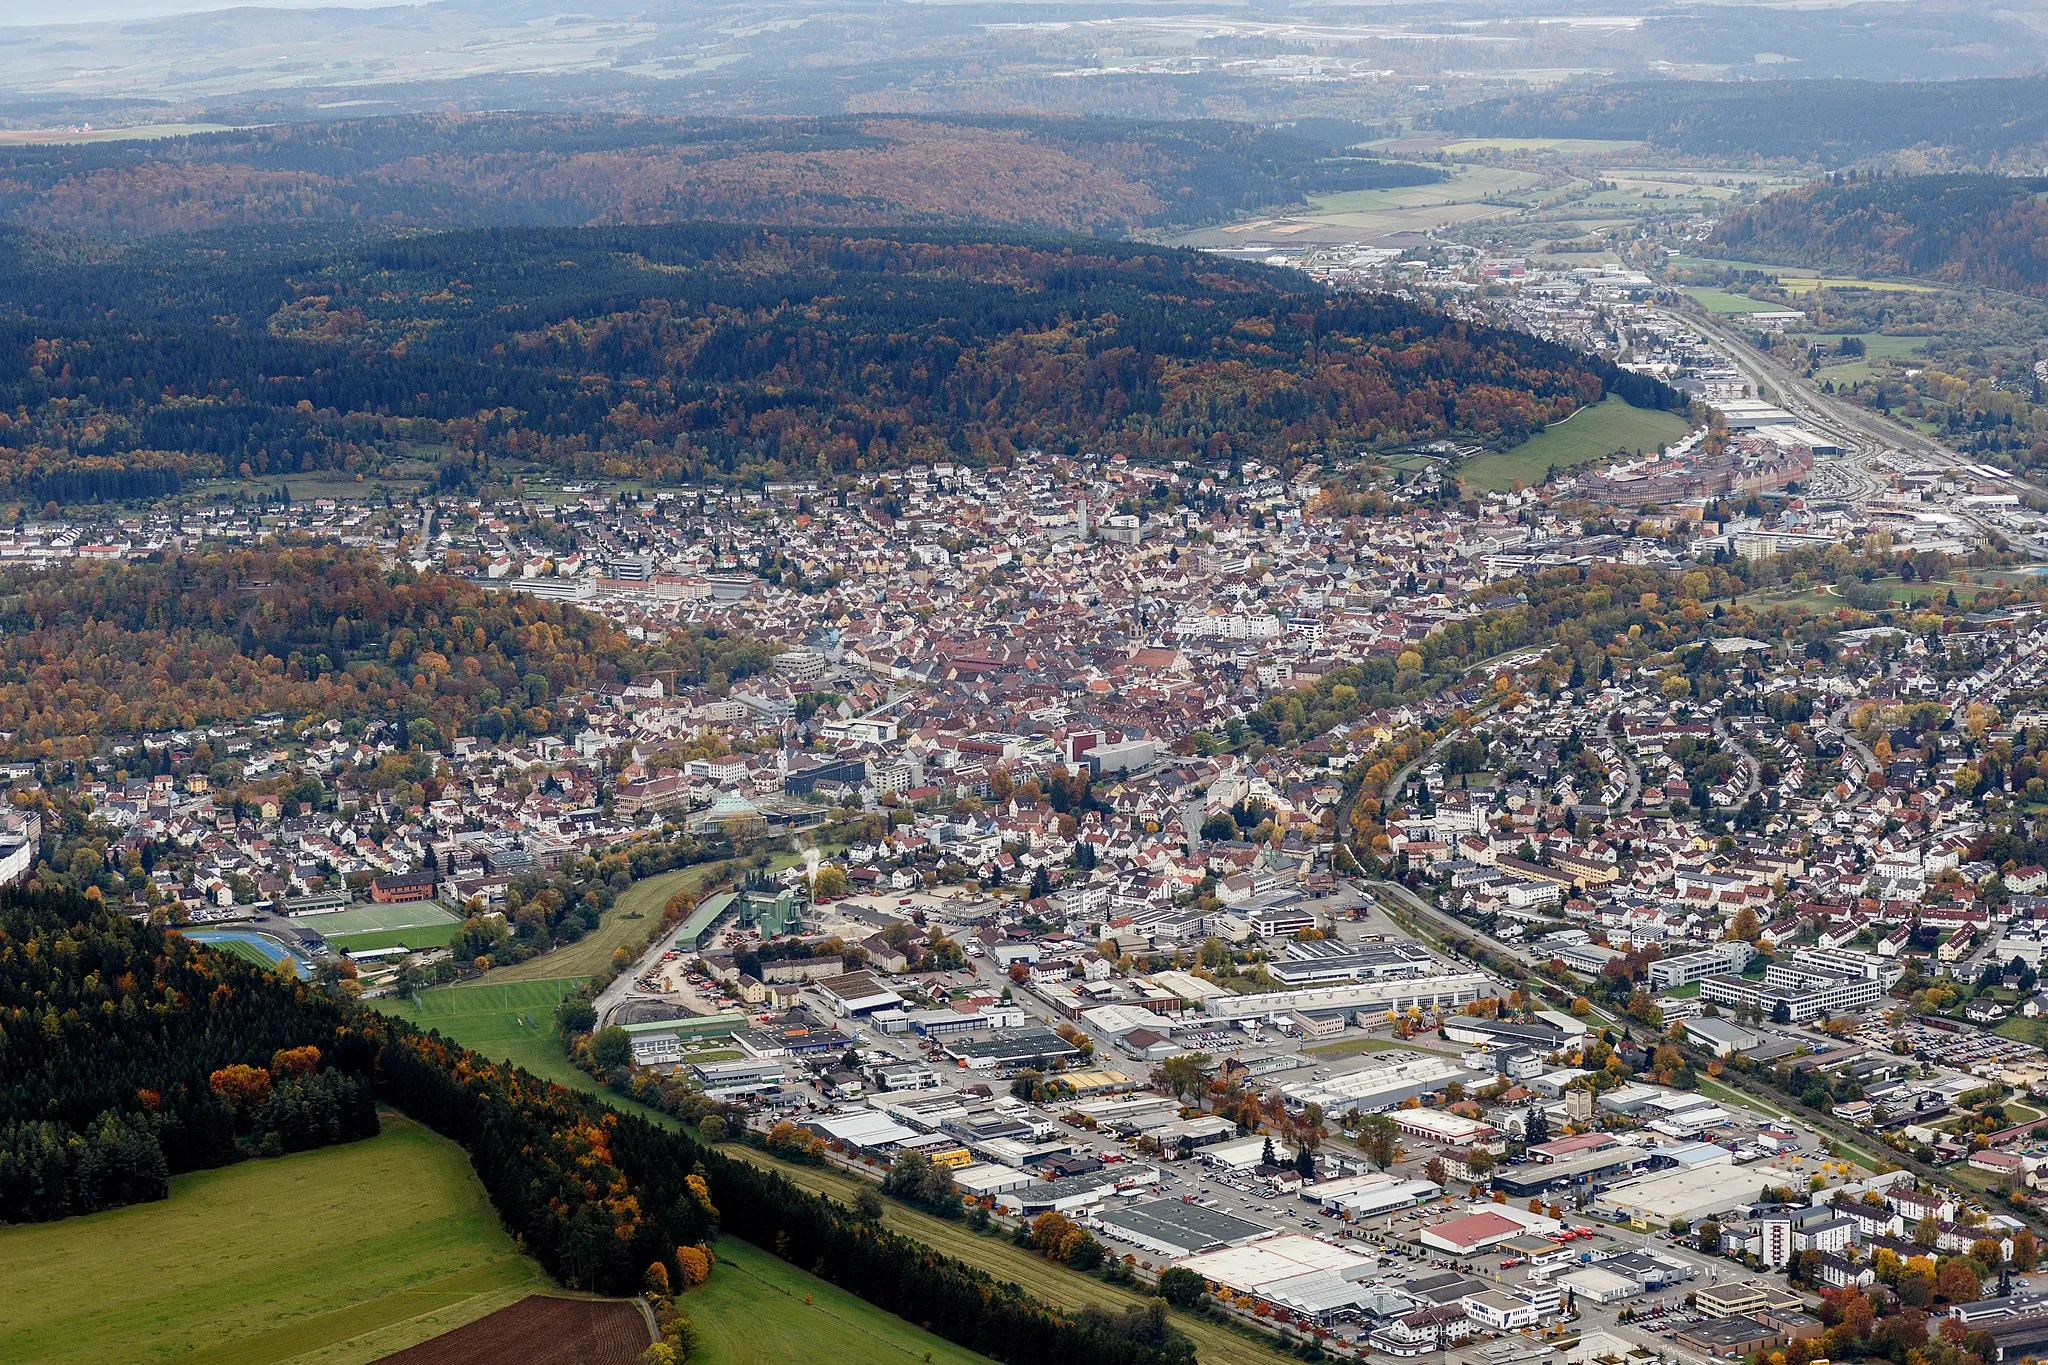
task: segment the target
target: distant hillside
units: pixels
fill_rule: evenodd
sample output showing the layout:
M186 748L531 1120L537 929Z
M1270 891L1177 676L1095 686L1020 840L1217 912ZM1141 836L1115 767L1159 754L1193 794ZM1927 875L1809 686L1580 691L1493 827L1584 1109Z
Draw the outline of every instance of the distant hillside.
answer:
M0 227L0 485L70 498L145 496L199 475L266 477L324 469L375 469L424 441L596 475L656 479L834 477L954 459L1001 461L1030 448L1120 451L1137 458L1296 460L1460 432L1507 446L1612 390L1642 404L1678 405L1673 391L1557 344L1464 322L1388 296L1328 293L1297 273L1124 244L861 229L774 229L702 225L500 230L375 237L323 228L95 243Z
M2048 298L2048 180L1966 175L1828 181L1770 197L1722 222L1712 245L1732 257L1815 266L1831 272L1924 277L1953 284L1983 286Z
M1693 155L1793 157L1834 165L1915 147L1945 148L1964 160L1986 166L2048 146L2048 75L2020 78L1897 83L1859 80L1740 82L1685 81L1649 82L1511 96L1443 111L1434 116L1434 127L1472 136L1552 136L1646 141Z
M709 120L564 114L485 114L404 117L279 126L177 139L0 148L0 219L105 236L315 222L446 227L577 226L702 220L840 226L981 225L1106 234L1207 223L1318 192L1424 183L1443 177L1435 168L1343 154L1348 135L1320 126L1286 131L1215 121L1159 125L1109 120L852 118Z

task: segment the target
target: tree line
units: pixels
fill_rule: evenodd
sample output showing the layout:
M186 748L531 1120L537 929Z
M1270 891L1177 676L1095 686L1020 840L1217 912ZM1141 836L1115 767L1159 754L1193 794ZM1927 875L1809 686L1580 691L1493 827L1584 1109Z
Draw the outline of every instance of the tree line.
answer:
M338 1045L338 1034L313 993L181 938L134 924L85 896L15 892L0 902L0 1221L40 1221L168 1196L170 1175L369 1136L378 1129L367 1058Z

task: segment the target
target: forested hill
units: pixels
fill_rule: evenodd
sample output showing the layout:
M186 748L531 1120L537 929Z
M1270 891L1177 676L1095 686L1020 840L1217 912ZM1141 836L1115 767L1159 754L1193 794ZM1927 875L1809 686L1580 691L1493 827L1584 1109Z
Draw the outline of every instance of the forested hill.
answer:
M1769 197L1721 222L1713 246L1733 257L1809 265L1832 272L1921 277L2048 298L2048 180L1976 175L1835 179Z
M259 476L330 467L363 468L431 442L457 455L518 456L577 473L645 477L835 477L937 459L1004 460L1032 447L1108 450L1148 459L1257 457L1288 463L1453 432L1507 444L1612 389L1640 403L1678 405L1671 390L1555 344L1462 322L1392 298L1328 293L1296 273L1138 246L703 226L424 234L379 240L232 235L107 246L0 230L0 485L118 493L194 473Z
M0 219L101 235L196 230L242 225L325 222L448 227L555 226L694 221L850 225L981 224L1110 235L1217 221L1260 206L1299 201L1306 193L1423 183L1442 177L1436 168L1348 155L1321 129L1279 131L1220 121L1150 124L1099 119L815 118L723 120L506 113L387 118L268 127L186 138L0 148Z
M1856 80L1712 81L1657 81L1519 95L1479 102L1435 114L1433 126L1472 136L1537 136L1646 141L1691 155L1790 157L1838 166L1883 153L1916 148L1944 148L1962 162L1991 168L2012 158L2037 167L2048 144L2048 76L1926 82L1885 82Z
M290 718L394 718L412 727L404 738L433 747L458 733L500 737L554 730L562 696L653 669L685 686L766 671L773 651L759 641L675 630L659 646L637 646L603 617L521 593L491 593L462 578L388 569L370 552L320 545L185 554L135 563L84 565L47 573L18 568L0 576L0 724L8 755L92 751L105 736L187 728L274 712Z

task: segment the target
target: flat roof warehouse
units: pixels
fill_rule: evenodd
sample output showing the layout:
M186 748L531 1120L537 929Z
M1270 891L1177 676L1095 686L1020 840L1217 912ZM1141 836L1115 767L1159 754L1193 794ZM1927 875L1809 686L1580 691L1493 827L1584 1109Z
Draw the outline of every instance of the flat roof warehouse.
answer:
M1079 1050L1051 1030L1026 1028L1005 1031L997 1036L950 1042L945 1047L945 1054L972 1070L985 1070L1020 1066L1036 1061L1050 1061L1078 1056Z
M1179 1259L1202 1252L1241 1245L1271 1235L1275 1229L1258 1222L1175 1199L1159 1199L1128 1207L1108 1209L1096 1218L1113 1237L1159 1255Z

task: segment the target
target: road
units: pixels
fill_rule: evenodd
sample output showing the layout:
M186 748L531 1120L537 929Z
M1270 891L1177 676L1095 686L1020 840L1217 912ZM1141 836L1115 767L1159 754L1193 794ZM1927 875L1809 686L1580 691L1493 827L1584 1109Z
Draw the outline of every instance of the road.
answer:
M1630 748L1625 741L1618 741L1613 748L1620 757L1626 769L1628 784L1623 798L1612 813L1617 816L1625 815L1631 812L1640 800L1643 785L1641 768Z
M1711 721L1713 734L1723 750L1734 758L1744 777L1744 789L1731 806L1738 811L1761 786L1760 763L1739 738L1730 733L1723 718L1717 715Z
M1889 474L1872 467L1886 451L1905 451L1937 466L1968 466L1966 457L1938 440L1840 398L1820 392L1809 379L1752 346L1727 325L1695 313L1665 310L1671 318L1691 327L1717 343L1760 391L1769 386L1776 403L1809 427L1840 441L1844 450L1843 459L1815 462L1814 480L1843 485L1834 495L1852 503L1880 495L1890 484ZM1972 512L1953 507L1946 509L1988 537L1999 531ZM2011 484L2038 494L2045 492L2038 484L2016 477Z
M1878 770L1878 761L1873 751L1854 735L1846 722L1857 703L1849 703L1841 707L1829 717L1830 726L1841 734L1845 748L1852 752L1863 765L1866 772ZM1858 782L1850 804L1860 804L1866 797L1868 789Z

